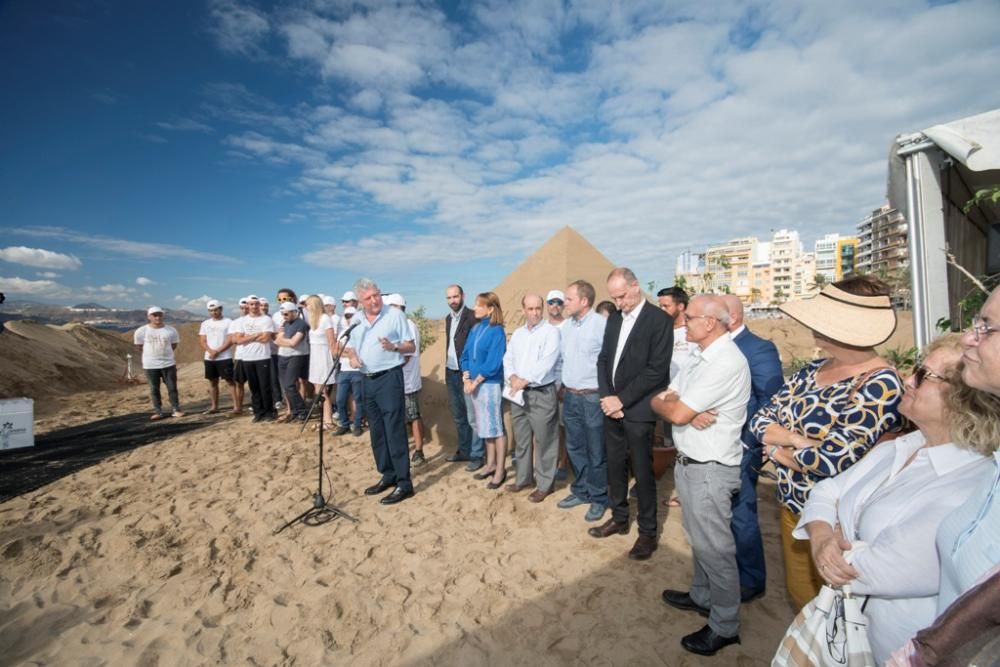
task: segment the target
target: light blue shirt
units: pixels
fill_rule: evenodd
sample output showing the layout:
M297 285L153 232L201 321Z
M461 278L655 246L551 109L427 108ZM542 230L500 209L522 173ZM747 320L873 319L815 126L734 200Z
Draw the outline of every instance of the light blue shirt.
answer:
M938 614L942 613L955 599L969 589L989 570L1000 562L1000 451L994 453L994 474L987 484L980 485L965 502L950 513L941 523L937 535L937 549L941 564L940 591L938 601Z
M562 358L561 381L563 386L576 390L598 389L597 359L602 347L607 319L591 309L584 317L579 320L572 318L567 319L561 330L561 350Z
M390 350L384 350L379 339L386 338L393 343L411 342L413 338L405 314L398 309L384 305L375 320L370 322L366 314L360 311L352 319L352 324L355 319L360 320L360 325L354 329L350 336L349 344L356 352L362 364L361 372L367 374L377 373L402 365L405 360L401 353Z

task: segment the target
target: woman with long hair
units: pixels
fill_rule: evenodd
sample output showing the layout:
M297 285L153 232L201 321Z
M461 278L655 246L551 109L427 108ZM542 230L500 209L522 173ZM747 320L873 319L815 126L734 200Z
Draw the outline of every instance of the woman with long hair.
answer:
M313 295L306 298L306 310L310 327L309 338L311 352L310 357L308 378L317 393L322 393L322 429L331 430L336 428L333 418L331 399L331 386L335 384L336 378L329 373L334 365L334 356L336 352L336 331L332 318L325 312L323 300L318 296Z
M486 467L476 476L479 480L489 478L488 489L499 489L506 479L506 439L503 425L501 392L503 381L503 358L506 351L506 337L502 310L499 299L493 291L477 294L474 310L478 323L470 331L460 361L464 384L464 392L472 396L477 433L485 442L487 455Z

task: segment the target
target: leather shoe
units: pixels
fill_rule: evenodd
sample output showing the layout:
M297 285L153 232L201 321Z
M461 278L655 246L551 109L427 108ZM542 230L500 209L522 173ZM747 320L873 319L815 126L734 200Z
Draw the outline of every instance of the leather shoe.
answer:
M530 487L530 484L520 485L515 483L507 485L504 489L507 492L513 493L517 493L525 490Z
M486 462L480 458L475 459L470 459L466 466L465 465L465 470L469 472L474 472L484 467Z
M762 588L757 590L753 590L745 587L741 587L741 603L748 603L763 597L766 593L766 588Z
M384 505L390 505L398 503L415 495L413 489L405 490L397 487L389 494L381 499L379 502Z
M658 546L657 537L640 534L628 555L631 560L645 560L649 559Z
M710 616L710 610L695 603L688 592L678 591L677 590L665 589L661 595L662 600L668 605L680 610L689 611L693 611L706 618Z
M456 462L469 461L470 457L460 453L456 452L456 453L446 457L445 462Z
M552 490L543 490L537 487L528 497L528 501L535 503L539 503L543 501L546 497L552 493Z
M724 637L716 633L706 624L702 629L686 636L681 639L681 644L684 649L700 655L711 656L728 645L740 643L740 638L738 634L732 637Z
M382 493L387 490L396 486L395 482L387 482L381 479L378 483L365 489L365 495L377 495Z
M619 523L612 518L599 526L588 529L588 534L593 537L598 538L604 538L618 534L627 534L629 531L629 522Z

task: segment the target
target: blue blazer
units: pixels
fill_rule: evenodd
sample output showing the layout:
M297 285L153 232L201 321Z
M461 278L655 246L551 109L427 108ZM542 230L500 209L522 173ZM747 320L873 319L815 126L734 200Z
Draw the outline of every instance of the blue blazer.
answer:
M771 398L784 384L780 357L775 346L771 341L761 338L745 327L743 331L732 339L748 361L751 374L752 390L747 412L747 417L742 432L742 440L748 447L759 447L763 444L758 441L749 428L750 421L758 409L768 404Z

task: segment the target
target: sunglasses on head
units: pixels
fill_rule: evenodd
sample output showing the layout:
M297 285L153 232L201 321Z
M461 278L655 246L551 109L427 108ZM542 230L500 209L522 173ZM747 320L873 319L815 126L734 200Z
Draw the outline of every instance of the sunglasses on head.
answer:
M926 379L933 379L941 382L948 383L948 379L931 371L922 364L916 367L912 375L915 387L919 389Z

